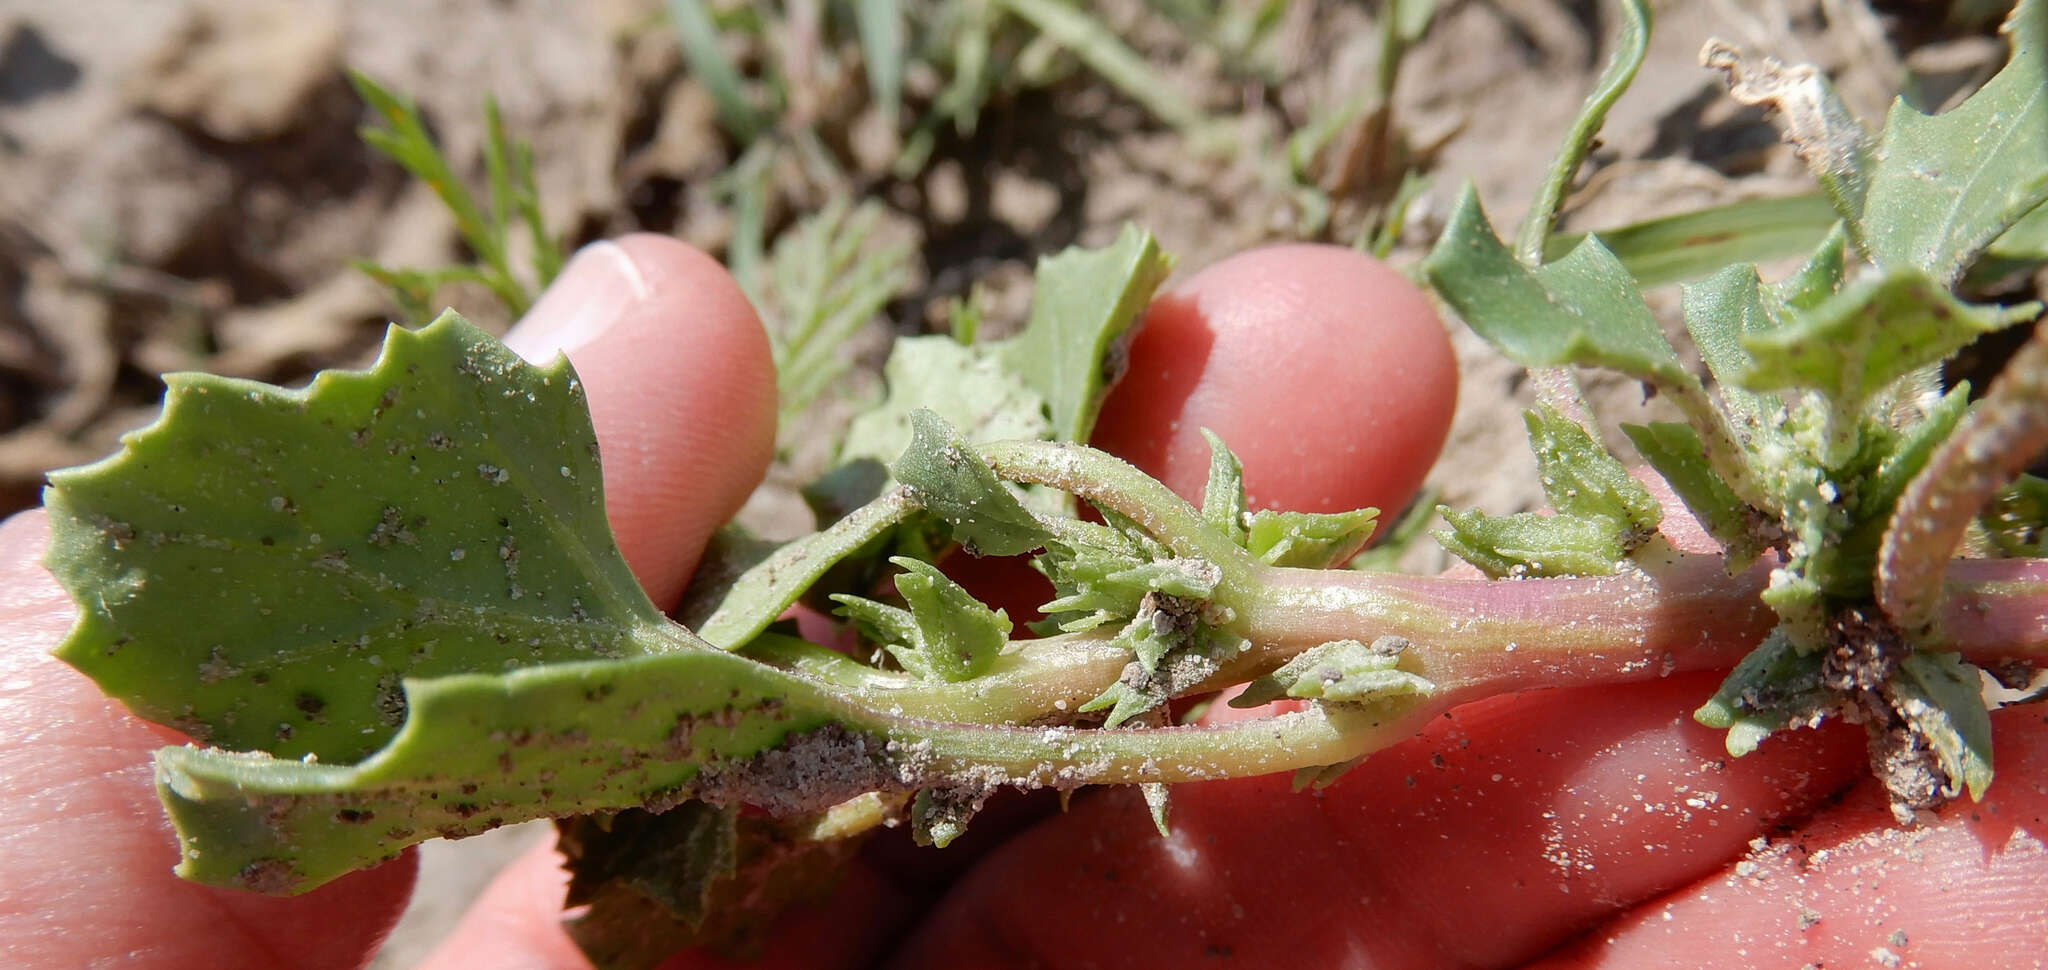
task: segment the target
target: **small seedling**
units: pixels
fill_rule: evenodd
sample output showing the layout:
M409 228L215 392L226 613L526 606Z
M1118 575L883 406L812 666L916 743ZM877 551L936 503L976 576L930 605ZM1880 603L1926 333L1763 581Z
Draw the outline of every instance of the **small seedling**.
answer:
M567 816L584 944L611 966L650 960L618 931L637 913L674 924L667 946L766 917L736 904L777 865L829 866L846 836L905 814L922 840L949 842L992 788L1141 784L1162 828L1173 783L1283 772L1318 785L1457 704L1528 685L1613 684L1708 668L1733 671L1697 712L1740 756L1780 731L1842 716L1861 723L1901 821L1994 782L1983 671L2034 671L2048 658L2048 566L2039 557L2044 485L2017 472L2048 443L2048 337L2031 339L1980 399L1934 385L1931 370L1978 334L2034 319L2039 305L1969 304L1950 289L1990 246L2048 200L2048 0L2026 0L2008 20L2012 62L1964 104L1936 118L1899 106L1877 134L1822 111L1823 129L1791 128L1817 169L1839 222L1802 268L1780 281L1734 265L1686 288L1685 317L1713 383L1680 363L1623 263L1595 237L1543 263L1556 203L1642 49L1645 10L1630 4L1632 32L1513 246L1498 238L1469 190L1422 271L1441 298L1495 346L1527 367L1604 366L1640 380L1674 403L1685 420L1627 428L1636 447L1719 545L1718 554L1679 553L1662 539L1666 510L1605 449L1563 381L1527 420L1553 513L1497 517L1452 511L1444 544L1498 581L1421 578L1334 568L1373 532L1375 514L1248 512L1237 463L1220 440L1199 507L1124 462L1082 445L1132 328L1168 265L1145 233L1042 263L1029 327L1003 343L908 338L889 363L889 398L849 429L843 467L815 490L851 512L781 547L722 533L677 623L644 598L607 533L595 443L576 377L565 362L531 366L459 318L392 333L373 368L324 374L302 392L204 375L173 376L163 418L103 463L52 475L50 567L81 606L60 654L141 715L180 728L198 743L160 751L158 781L192 880L275 893L299 893L435 835L461 836L522 819ZM1031 556L1056 589L1032 640L930 565L951 550ZM1301 711L1227 725L1165 727L1168 701L1243 683L1254 699L1297 698ZM876 650L871 664L799 639L775 621L798 601L838 609ZM659 872L610 838L667 846ZM746 850L762 838L819 849L768 856Z

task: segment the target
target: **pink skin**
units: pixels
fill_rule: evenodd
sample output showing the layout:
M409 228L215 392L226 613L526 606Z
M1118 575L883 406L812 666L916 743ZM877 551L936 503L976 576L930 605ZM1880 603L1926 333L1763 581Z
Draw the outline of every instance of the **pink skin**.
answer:
M1373 506L1391 518L1415 492L1444 444L1456 405L1457 373L1453 351L1427 299L1391 268L1342 247L1283 244L1249 251L1197 272L1155 300L1131 349L1129 370L1106 402L1093 437L1096 445L1132 461L1184 496L1198 501L1210 465L1203 427L1217 433L1242 461L1251 506L1330 512Z
M2048 883L2048 854L2039 850L2048 729L2027 709L1999 715L2000 779L1984 805L1955 805L1909 850L1863 783L1840 807L1822 809L1863 770L1854 729L1799 733L1720 767L1719 739L1685 717L1713 681L1694 677L1595 691L1532 692L1462 707L1414 740L1376 756L1320 795L1290 795L1279 777L1178 787L1173 840L1160 841L1126 792L1102 791L994 850L923 922L891 962L900 966L1155 966L1210 958L1228 946L1237 966L1513 966L1551 954L1558 966L1834 965L1864 961L1897 928L1909 936L1899 955L1934 965L2028 966L2048 930L2037 887ZM131 717L45 653L71 621L68 603L38 566L45 526L34 512L0 525L0 776L8 809L0 828L9 877L0 881L0 935L18 966L71 966L134 954L131 964L167 968L360 965L387 930L410 888L411 857L291 900L205 890L170 877L171 843L149 785L148 753L166 734ZM1104 438L1187 494L1198 489L1208 456L1196 428L1215 428L1238 449L1259 502L1301 508L1370 503L1398 509L1426 467L1449 415L1448 352L1433 318L1405 316L1426 305L1372 263L1331 249L1285 248L1248 253L1193 276L1162 299L1134 352L1133 381L1178 382L1153 405L1127 391L1105 411ZM667 240L638 236L581 257L510 340L535 357L565 346L588 384L606 461L609 504L629 560L659 602L671 602L709 533L756 483L773 444L773 404L765 341L736 287L705 257ZM429 964L433 967L586 968L554 922L564 879L545 850L508 869ZM823 968L872 964L910 922L909 894L883 869L858 866L827 903L788 916L763 965ZM1836 847L1802 871L1773 856L1739 878L1728 867L1766 830L1781 844ZM1158 335L1211 329L1206 354ZM1387 400L1431 403L1407 418L1381 409ZM669 968L729 966L693 953ZM1795 897L1823 916L1802 932ZM1771 826L1819 816L1789 835ZM1291 375L1247 382L1243 372Z

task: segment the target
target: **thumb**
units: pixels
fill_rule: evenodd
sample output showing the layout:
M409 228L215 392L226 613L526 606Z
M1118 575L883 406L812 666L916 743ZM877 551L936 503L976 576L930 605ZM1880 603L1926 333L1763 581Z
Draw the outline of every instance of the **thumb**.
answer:
M584 384L600 448L609 518L622 552L654 603L665 609L675 605L712 531L731 518L763 476L773 453L776 417L775 372L768 341L755 312L732 277L716 261L684 243L663 236L639 234L582 249L505 340L525 358L541 363L565 352Z
M414 854L296 897L280 898L190 884L173 875L177 842L155 794L149 753L172 740L168 733L133 716L48 652L74 621L71 600L40 563L47 541L47 518L38 510L0 521L0 808L0 859L6 860L6 877L0 879L0 950L9 966L141 965L160 968L243 967L345 968L360 965L398 914L413 880Z

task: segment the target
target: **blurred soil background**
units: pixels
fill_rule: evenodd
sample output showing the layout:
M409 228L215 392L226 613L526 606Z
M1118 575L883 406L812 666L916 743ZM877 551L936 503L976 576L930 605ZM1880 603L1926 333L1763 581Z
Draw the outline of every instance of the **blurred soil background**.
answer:
M1608 55L1617 13L1591 0L1441 0L1430 23L1386 74L1385 3L1229 0L906 0L901 4L791 0L758 6L625 0L15 0L0 6L0 513L34 505L46 470L99 458L154 415L165 370L202 370L292 385L322 366L366 364L386 324L408 312L351 261L401 268L459 265L477 257L432 190L360 140L357 127L379 122L347 80L352 69L415 101L458 178L483 191L486 97L494 98L509 136L532 145L532 176L545 231L567 247L632 230L674 234L730 261L776 320L800 316L803 289L776 268L802 262L802 232L857 201L860 253L893 254L841 308L854 310L817 406L786 416L783 460L750 516L772 533L810 528L793 491L827 459L836 419L875 388L888 334L948 327L956 301L970 301L991 334L1022 324L1034 259L1073 244L1106 244L1126 221L1151 229L1185 272L1266 241L1392 239L1392 261L1409 268L1427 251L1461 184L1473 180L1498 226L1515 222ZM1709 37L1827 71L1852 110L1873 125L1902 90L1930 109L1975 86L2004 60L2005 45L1989 30L2002 5L1804 0L1658 2L1649 61L1614 111L1567 207L1563 230L1598 230L1726 203L1806 194L1813 184L1761 111L1734 103L1697 55ZM1453 326L1465 378L1450 451L1431 482L1444 502L1500 513L1531 508L1541 497L1514 410L1528 403L1520 370ZM404 967L424 952L504 852L541 834L522 829L428 850L427 888L383 961ZM432 298L500 331L512 315L492 289L470 282L441 288ZM895 58L878 74L860 11L901 8ZM1595 407L1626 417L1646 407L1639 386L1594 380ZM676 14L706 15L717 56L687 56ZM530 242L515 232L509 251L521 291L535 291ZM1677 288L1652 293L1675 329ZM1407 198L1400 232L1380 232Z

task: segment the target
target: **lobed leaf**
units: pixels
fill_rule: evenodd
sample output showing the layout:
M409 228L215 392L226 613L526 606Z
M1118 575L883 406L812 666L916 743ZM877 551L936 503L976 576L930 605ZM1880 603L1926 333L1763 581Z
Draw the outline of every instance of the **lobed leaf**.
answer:
M1824 461L1832 465L1848 458L1868 402L1884 394L1905 377L1940 362L1978 336L2032 318L2040 309L2038 303L2009 307L1963 303L1919 269L1897 269L1854 283L1807 311L1792 311L1781 328L1743 335L1741 345L1752 356L1749 368L1737 379L1752 390L1811 390L1826 399L1830 418Z
M499 674L474 673L405 682L409 712L402 729L376 754L353 767L184 746L158 752L158 789L185 848L177 871L190 880L275 894L302 892L429 837L473 834L516 821L677 802L693 793L721 802L799 801L817 793L824 804L881 786L857 744L836 744L834 771L849 772L839 791L774 791L792 778L757 779L753 773L774 773L773 764L748 759L830 722L823 686L705 646L677 627L664 632L669 652L605 661L557 663Z
M905 571L894 579L897 592L907 601L918 638L918 650L929 670L941 680L954 682L968 680L985 673L1006 644L1012 625L1004 612L990 609L930 564L905 557L895 557L890 560Z
M1973 802L1981 799L1993 777L1991 726L1977 669L1963 660L1959 654L1917 651L1906 656L1892 682L1892 702L1914 731L1931 745L1949 782L1942 794L1951 798L1966 788Z
M712 543L679 608L678 617L712 645L725 650L737 649L752 641L836 565L863 550L921 512L921 508L904 489L896 489L823 530L768 550L758 543L740 544L727 537Z
M2021 0L2002 27L2013 48L2007 65L1956 108L1937 116L1926 116L1901 100L1894 103L1874 156L1867 198L1861 210L1862 234L1869 258L1883 270L1918 269L1941 287L1952 285L1987 245L2048 200L2048 1Z
M1626 557L1625 535L1617 531L1610 522L1525 513L1489 517L1475 510L1455 510L1440 505L1438 510L1451 528L1434 533L1445 549L1496 579L1508 576L1537 576L1610 575Z
M1211 464L1203 495L1201 511L1204 520L1213 528L1241 546L1247 543L1247 499L1242 479L1242 465L1234 454L1216 434L1204 428L1202 432L1211 450Z
M1771 416L1781 404L1742 385L1739 380L1755 368L1755 361L1743 341L1749 336L1767 334L1782 326L1782 307L1763 286L1753 265L1731 266L1701 282L1683 287L1684 322L1705 364L1717 382L1723 405L1753 439L1772 433Z
M1535 270L1522 265L1498 238L1484 216L1473 187L1466 186L1441 239L1422 265L1431 286L1473 329L1511 359L1531 369L1572 364L1606 367L1662 386L1692 383L1624 267L1595 239L1588 239L1561 260Z
M1074 248L1041 259L1034 273L1032 307L1024 330L995 349L1004 365L1046 401L1054 440L1080 442L1088 439L1104 396L1123 370L1129 334L1172 267L1149 232L1127 225L1112 244L1097 250Z
M1435 685L1422 676L1398 669L1399 656L1411 645L1401 637L1383 636L1369 645L1357 640L1333 641L1305 651L1278 669L1247 684L1245 690L1228 702L1235 708L1253 708L1284 698L1313 699L1327 702L1360 703L1397 695L1427 696L1435 691Z
M839 450L839 461L846 464L863 458L892 463L911 445L914 436L911 415L922 410L937 414L972 442L1046 438L1052 434L1044 397L1008 366L1003 357L988 346L965 346L945 334L898 339L883 370L889 393L880 404L859 414L849 425Z
M919 504L953 526L956 539L973 555L1016 555L1042 547L1050 534L953 428L932 411L922 410L912 413L913 440L891 469Z
M1774 630L1731 671L1711 698L1693 714L1696 721L1708 727L1727 731L1725 746L1730 754L1739 758L1751 752L1768 735L1782 729L1815 724L1839 705L1839 698L1821 683L1822 653L1799 651L1782 627Z
M1358 553L1373 536L1377 523L1378 510L1369 508L1340 513L1315 513L1262 509L1250 516L1245 543L1247 550L1261 562L1268 565L1320 569L1341 565Z
M1581 426L1546 405L1524 413L1524 420L1553 515L1520 514L1490 518L1474 511L1443 511L1451 530L1437 534L1446 548L1496 578L1506 575L1541 576L1611 574L1625 557L1655 533L1662 516L1660 504Z
M205 743L348 763L382 746L406 716L400 680L638 654L666 621L646 598L614 544L606 518L597 446L577 379L565 360L534 367L452 313L419 332L392 327L379 360L367 371L325 371L304 391L205 375L172 375L162 417L126 439L121 453L91 466L53 473L45 501L51 516L50 570L83 606L79 620L56 653L143 717L173 725Z

